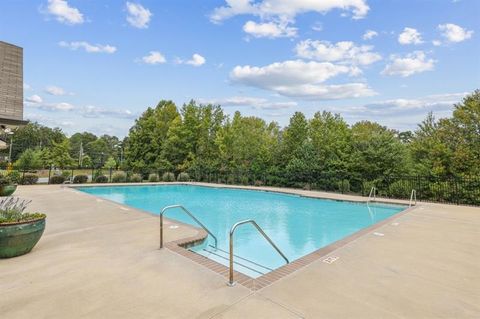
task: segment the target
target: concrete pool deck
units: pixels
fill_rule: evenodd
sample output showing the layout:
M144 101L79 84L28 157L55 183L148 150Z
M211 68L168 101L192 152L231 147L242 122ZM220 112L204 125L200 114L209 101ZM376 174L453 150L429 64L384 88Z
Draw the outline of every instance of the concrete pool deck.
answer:
M47 213L47 227L43 237L31 253L17 258L0 260L0 318L284 318L480 318L480 208L422 203L409 212L378 228L331 252L329 256L338 258L331 264L318 260L260 290L252 291L241 285L228 288L224 277L168 249L158 250L158 217L154 216L62 186L20 186L15 195L33 200L29 209ZM193 236L199 233L197 229L179 223L177 228L170 228L170 221L165 230L166 242ZM297 194L338 199L365 200L361 197L296 190Z

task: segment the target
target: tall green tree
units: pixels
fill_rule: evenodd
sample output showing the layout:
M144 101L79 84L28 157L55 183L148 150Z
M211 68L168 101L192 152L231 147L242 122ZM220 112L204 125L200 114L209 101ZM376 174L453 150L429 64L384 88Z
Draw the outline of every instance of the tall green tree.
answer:
M58 143L63 141L66 137L64 133L58 128L50 128L37 123L38 122L32 122L15 130L13 135L4 136L7 142L13 141L12 148L12 159L13 161L17 160L22 152L28 149L43 148L50 147L54 142ZM1 154L8 155L9 149L1 151Z
M64 140L58 143L54 142L49 148L45 148L42 152L42 160L45 166L52 166L56 168L61 168L61 169L70 167L76 164L70 155L70 147L69 140L65 138Z
M327 112L316 112L310 122L310 131L311 143L315 149L316 157L321 170L325 172L336 171L346 171L349 167L350 155L352 151L352 140L351 132L346 122L342 119L340 115Z
M352 153L350 166L353 172L369 177L373 179L377 178L381 178L386 175L400 175L407 172L406 151L406 147L401 142L394 131L387 128L376 123L368 121L361 121L352 126Z
M167 160L166 160L162 151L167 138L168 131L174 120L180 116L175 104L171 101L161 100L155 108L148 108L136 122L130 130L128 138L128 148L125 153L127 165L135 169L142 170L150 168L163 169L172 169L173 165Z
M309 124L303 113L299 112L295 112L291 118L288 126L284 129L282 133L282 137L280 157L280 163L284 165L288 163L295 153L297 149L303 145L306 140L307 142L309 131Z

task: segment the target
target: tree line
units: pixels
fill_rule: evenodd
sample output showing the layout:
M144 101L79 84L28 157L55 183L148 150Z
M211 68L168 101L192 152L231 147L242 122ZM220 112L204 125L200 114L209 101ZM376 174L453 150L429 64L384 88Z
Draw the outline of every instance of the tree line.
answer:
M162 100L154 107L150 107L136 120L127 137L123 139L108 135L97 136L88 132L76 133L68 137L58 128L52 129L33 122L18 129L13 136L12 161L18 166L28 168L53 166L59 168L75 166L91 167L128 168L141 173L154 170L166 172L200 171L221 172L246 171L255 174L268 174L307 181L321 174L335 174L342 173L360 176L367 176L372 179L388 176L413 175L432 176L480 176L480 90L476 90L454 106L452 117L437 120L430 113L416 130L403 132L391 129L371 121L360 121L350 126L340 115L325 111L316 113L310 119L300 112L294 113L286 127L282 128L275 122L267 122L259 117L243 116L238 111L231 117L226 115L221 106L190 101L179 108L171 101ZM9 150L5 149L1 154L8 157Z
M290 119L289 125L282 129L276 122L266 122L260 118L252 116L242 116L238 111L230 119L219 105L202 105L192 101L178 109L172 101L161 100L156 107L147 109L136 121L125 141L125 157L127 166L140 171L150 169L169 171L215 171L219 172L239 170L265 174L281 174L295 178L302 176L305 180L320 173L341 172L374 178L396 175L475 176L480 174L480 90L476 90L454 106L452 117L437 120L430 113L415 131L400 132L370 121L361 121L349 126L340 115L329 112L318 112L308 120L302 112L296 112Z

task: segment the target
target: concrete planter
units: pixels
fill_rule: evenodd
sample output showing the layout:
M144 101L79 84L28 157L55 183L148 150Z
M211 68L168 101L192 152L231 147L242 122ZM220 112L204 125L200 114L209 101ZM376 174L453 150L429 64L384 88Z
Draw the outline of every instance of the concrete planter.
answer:
M30 252L40 239L45 229L45 218L32 221L15 223L16 224L0 224L0 258L7 258L19 256Z
M17 185L11 184L13 185L0 185L0 195L1 197L8 196L12 195L16 190L17 189Z

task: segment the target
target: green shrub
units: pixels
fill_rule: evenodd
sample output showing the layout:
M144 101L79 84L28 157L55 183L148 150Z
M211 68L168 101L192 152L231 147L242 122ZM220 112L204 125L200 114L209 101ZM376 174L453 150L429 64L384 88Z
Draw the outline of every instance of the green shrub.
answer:
M116 172L112 175L111 182L114 183L122 183L127 181L127 176L125 172L124 172L118 171L120 172Z
M6 173L5 176L6 176L10 179L11 183L9 184L12 184L19 183L21 176L20 172L15 170L13 170L11 171Z
M143 179L141 174L134 174L129 178L130 182L136 182L134 183L142 182Z
M376 187L376 185L378 182L378 180L374 180L370 181L363 181L362 185L363 191L362 193L367 196L369 195L369 191L370 192L372 187Z
M63 172L62 170L61 177L62 175L65 179L69 179L72 175L72 172L68 170L64 170Z
M390 184L388 188L390 197L399 198L408 198L410 195L411 188L410 191L405 184L401 181L397 181L391 184Z
M52 184L61 184L65 182L65 177L60 175L55 175L51 177L49 183Z
M159 178L158 174L154 173L150 173L152 174L149 174L148 179L149 182L158 182L159 180Z
M180 173L179 174L177 177L177 181L186 182L190 180L190 177L188 173L184 172Z
M32 185L37 183L39 178L38 175L30 173L25 173L20 179L19 183L22 185Z
M163 174L162 179L165 182L171 182L175 181L175 176L174 174L170 172L167 172Z
M248 176L246 176L242 175L240 179L240 183L243 185L247 185L249 184L249 180Z
M8 174L0 174L0 186L9 185L10 185L14 183L11 178Z
M108 181L108 177L104 175L100 175L96 177L95 180L96 183L107 183Z
M265 185L264 184L262 180L255 180L255 181L254 185L258 187L261 186Z
M86 175L76 175L73 180L73 183L76 184L80 184L87 183L88 181L88 176Z
M337 188L340 192L345 193L349 193L350 191L350 181L346 179L342 180L337 182Z

